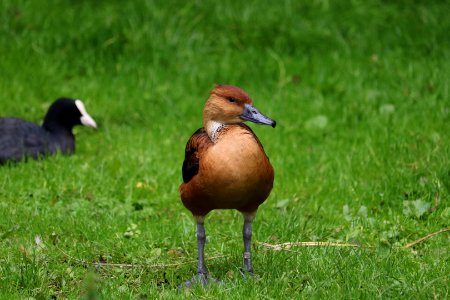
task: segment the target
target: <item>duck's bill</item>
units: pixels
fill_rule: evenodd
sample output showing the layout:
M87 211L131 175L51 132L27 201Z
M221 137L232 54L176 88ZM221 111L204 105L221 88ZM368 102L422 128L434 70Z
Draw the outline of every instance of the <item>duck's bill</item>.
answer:
M244 111L240 117L244 120L252 122L257 124L268 125L272 126L274 129L276 125L276 121L264 115L257 110L254 106L247 104L245 104Z
M80 121L82 124L82 125L94 128L96 129L97 127L97 125L95 121L90 115L86 113L80 117Z
M80 121L82 125L94 128L97 128L97 125L94 119L88 114L82 101L78 99L76 101L75 99L75 104L77 107L81 115L80 120Z

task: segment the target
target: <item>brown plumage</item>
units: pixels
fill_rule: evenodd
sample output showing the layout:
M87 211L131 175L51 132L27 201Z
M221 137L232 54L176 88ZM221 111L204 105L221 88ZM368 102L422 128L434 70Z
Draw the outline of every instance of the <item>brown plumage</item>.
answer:
M244 124L227 125L220 131L217 143L213 143L204 129L197 131L188 142L186 149L186 163L198 164L198 173L181 185L180 190L183 203L196 217L203 217L210 211L216 209L236 209L242 212L253 213L267 197L272 189L274 174L273 169L258 139L251 129Z
M204 223L205 216L213 209L236 209L244 214L244 227L243 231L244 245L244 265L247 271L252 273L250 253L251 225L259 205L263 203L269 195L273 185L274 171L264 150L259 140L252 130L242 122L247 120L258 124L275 126L276 122L260 113L253 105L251 98L242 89L227 85L217 85L212 90L204 108L203 117L203 128L198 129L191 137L186 145L185 158L183 165L183 182L180 187L181 199L185 207L191 211L197 222L197 234L199 253L199 259L198 272L201 283L206 285L208 278L203 256L205 240Z

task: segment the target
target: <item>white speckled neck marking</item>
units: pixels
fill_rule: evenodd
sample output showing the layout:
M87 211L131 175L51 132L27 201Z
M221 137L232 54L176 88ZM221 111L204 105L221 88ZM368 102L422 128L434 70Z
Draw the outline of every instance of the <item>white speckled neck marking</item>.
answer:
M220 131L224 126L224 124L216 121L210 121L208 124L208 126L207 131L209 136L213 142L216 142L219 135Z

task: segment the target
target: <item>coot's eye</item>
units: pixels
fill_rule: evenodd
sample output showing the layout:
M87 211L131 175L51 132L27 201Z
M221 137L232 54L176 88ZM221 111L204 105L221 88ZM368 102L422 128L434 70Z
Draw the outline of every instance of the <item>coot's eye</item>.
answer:
M236 102L236 99L232 97L229 97L227 98L229 102L233 103Z

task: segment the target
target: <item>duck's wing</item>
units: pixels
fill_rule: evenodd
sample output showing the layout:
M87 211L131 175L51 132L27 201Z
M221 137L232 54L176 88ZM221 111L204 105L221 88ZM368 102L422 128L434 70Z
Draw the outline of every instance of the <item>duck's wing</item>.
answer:
M185 157L182 168L182 174L184 183L188 183L194 176L198 174L200 161L202 155L213 143L204 129L205 128L200 128L191 136L186 145L185 152Z
M4 162L8 160L13 160L15 161L20 160L25 156L30 156L37 159L39 156L44 154L48 151L47 146L49 137L47 132L37 125L31 122L15 118L0 118L0 162Z

